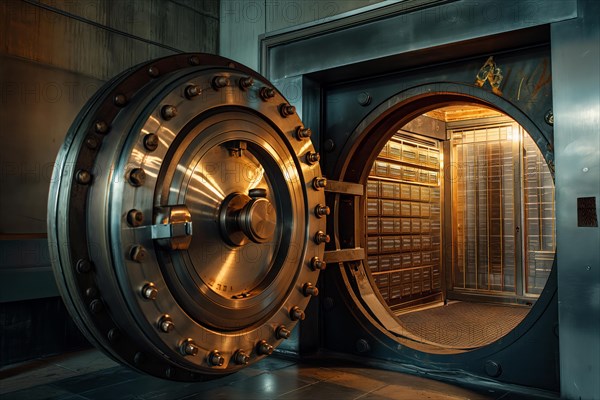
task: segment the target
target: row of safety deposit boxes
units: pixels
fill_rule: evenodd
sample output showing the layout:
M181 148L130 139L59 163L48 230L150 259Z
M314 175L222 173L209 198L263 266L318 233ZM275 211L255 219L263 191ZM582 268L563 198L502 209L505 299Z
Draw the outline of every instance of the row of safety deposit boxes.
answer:
M440 163L440 153L438 149L418 146L413 143L391 140L382 148L379 157L395 160L427 167L438 168Z
M372 179L369 179L367 183L367 196L371 198L384 198L438 203L440 200L440 191L439 187L422 186L414 184L403 183Z
M367 233L370 235L386 235L393 234L397 235L402 234L427 234L431 233L439 235L440 229L440 220L438 220L415 218L373 217L367 217Z
M433 291L439 291L441 288L441 276L439 269L435 269L431 266L419 267L404 270L373 274L373 278L378 289L384 299L389 303L405 298Z
M411 252L425 250L436 250L440 245L440 237L431 235L404 235L402 236L371 236L367 237L367 252L369 255L373 254L382 253Z
M366 202L367 216L380 216L403 217L429 218L440 219L440 203L423 203L411 201L384 199L368 198Z
M369 255L367 261L368 267L371 273L381 272L422 266L433 265L435 270L439 270L440 260L440 249L433 249L435 250L423 251L418 251L396 254Z
M385 178L391 178L391 179L430 185L439 185L439 171L433 171L411 166L400 165L392 162L377 160L373 165L370 175Z

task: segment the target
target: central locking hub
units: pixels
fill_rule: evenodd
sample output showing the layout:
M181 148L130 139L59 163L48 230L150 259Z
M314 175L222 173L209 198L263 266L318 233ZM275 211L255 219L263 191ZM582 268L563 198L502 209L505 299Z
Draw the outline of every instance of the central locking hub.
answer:
M255 243L264 243L270 240L275 232L277 220L276 211L269 200L266 197L267 193L266 189L255 188L250 190L248 195L241 193L233 193L226 197L221 205L219 213L219 221L220 231L223 238L227 243L233 246L241 246L251 241Z

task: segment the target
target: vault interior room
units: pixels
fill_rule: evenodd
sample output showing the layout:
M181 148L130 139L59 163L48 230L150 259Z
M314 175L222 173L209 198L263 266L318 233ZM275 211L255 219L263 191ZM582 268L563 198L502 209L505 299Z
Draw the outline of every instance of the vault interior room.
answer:
M463 399L600 399L600 235L597 212L600 193L600 2L592 0L348 0L246 1L230 0L68 1L8 0L0 3L1 174L0 241L0 396L7 399L202 398Z

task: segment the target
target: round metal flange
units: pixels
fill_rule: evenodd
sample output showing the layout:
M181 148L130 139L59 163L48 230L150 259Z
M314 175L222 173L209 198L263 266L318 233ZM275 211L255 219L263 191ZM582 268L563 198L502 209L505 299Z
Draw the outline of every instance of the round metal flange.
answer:
M298 140L297 132L305 129L290 105L282 115L281 104L289 104L262 76L225 58L203 54L182 54L155 60L133 68L110 81L88 102L73 124L58 157L49 196L48 221L49 242L56 279L68 309L88 339L112 357L136 369L166 379L196 381L232 373L268 355L286 336L281 334L281 325L290 331L303 316L310 297L304 294L303 284L317 281L319 270L314 268L311 260L323 258L323 248L312 240L318 232L325 232L325 219L312 210L324 203L324 192L313 187L315 179L321 177L319 163L305 163L305 154L315 152L310 140Z

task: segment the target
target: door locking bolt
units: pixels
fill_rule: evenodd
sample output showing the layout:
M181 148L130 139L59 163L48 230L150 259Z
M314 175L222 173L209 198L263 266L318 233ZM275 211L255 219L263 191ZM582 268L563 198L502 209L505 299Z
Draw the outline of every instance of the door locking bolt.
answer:
M167 121L172 119L177 116L178 112L177 108L175 106L171 105L166 105L161 108L161 115L163 119Z
M218 350L214 350L209 353L209 354L207 358L207 361L209 365L214 366L221 366L225 363L225 359Z
M318 296L319 292L318 288L313 285L312 283L308 282L303 285L302 291L305 297L309 297L310 296L314 297Z
M217 90L225 87L230 85L230 81L228 77L219 75L212 78L211 85L214 90Z
M182 355L196 356L198 354L199 348L195 343L193 340L188 338L181 343L180 347L180 351Z
M131 248L130 253L130 257L132 260L140 263L143 262L147 255L147 251L146 250L143 246L139 245L136 245Z
M289 105L289 104L284 103L279 106L279 110L282 117L284 117L284 118L292 115L296 113L296 109L293 105Z
M239 79L239 86L241 90L246 90L252 86L253 86L254 82L254 80L252 77L248 76L249 77L244 77Z
M312 165L320 161L320 157L319 153L313 152L308 152L305 157L307 164Z
M319 204L315 207L314 211L315 215L317 218L321 218L330 214L330 208L327 206L320 204Z
M141 226L144 220L144 215L142 211L135 209L131 209L127 214L127 221L130 226L135 227Z
M161 331L167 333L172 332L175 326L172 319L169 315L165 314L160 319L158 323L158 326Z
M304 311L297 306L294 306L290 311L290 318L295 321L301 320L299 321L301 321L305 319L305 315Z
M150 134L145 135L143 141L144 146L147 150L151 152L155 151L158 147L159 143L159 139L157 135L153 133L148 133Z
M147 283L142 289L142 295L145 299L152 300L156 299L156 298L158 294L158 290L154 284L155 283Z
M295 136L297 140L301 140L310 138L312 136L312 132L310 128L305 128L299 125L296 129Z
M275 334L278 339L287 339L290 337L291 333L291 331L287 329L284 325L281 325L277 327Z
M246 365L248 364L250 360L250 356L243 350L239 349L234 353L233 357L233 361L238 365Z
M315 234L314 239L315 243L318 244L329 243L330 241L330 236L326 234L326 233L322 231L319 231Z
M313 187L315 190L319 190L324 189L327 185L327 179L323 177L317 177L313 179Z
M266 101L274 97L275 97L275 91L273 88L267 87L262 87L259 91L259 95L263 101Z
M131 185L135 187L138 187L144 185L146 177L146 175L144 169L140 168L134 168L130 171L129 175L128 180Z
M190 99L196 97L202 93L202 89L197 85L193 85L193 84L187 86L184 91L186 99Z
M310 262L311 269L314 270L324 270L326 267L326 263L318 257L313 257Z
M264 340L259 341L257 345L256 350L259 355L269 355L273 353L274 347L267 342L267 341L263 339Z

